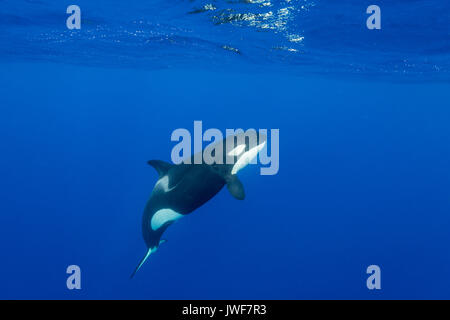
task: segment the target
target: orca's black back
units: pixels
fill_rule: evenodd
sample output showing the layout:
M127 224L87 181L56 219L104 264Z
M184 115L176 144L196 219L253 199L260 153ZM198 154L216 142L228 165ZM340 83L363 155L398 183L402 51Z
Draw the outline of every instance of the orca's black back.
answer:
M145 207L142 224L142 230L144 239L148 247L157 246L163 233L171 223L167 223L154 232L151 228L150 222L154 214L159 210L166 208L171 209L180 214L187 215L204 204L217 194L221 190L225 184L225 179L219 172L216 167L203 164L198 165L194 164L189 165L184 164L174 166L167 172L168 180L168 192L165 192L162 188L155 186L151 196Z

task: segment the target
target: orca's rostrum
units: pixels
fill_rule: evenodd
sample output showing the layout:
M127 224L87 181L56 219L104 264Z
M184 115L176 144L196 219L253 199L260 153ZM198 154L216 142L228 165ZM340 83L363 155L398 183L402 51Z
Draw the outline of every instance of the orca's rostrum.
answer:
M251 162L255 160L258 154L267 145L267 136L257 132L255 142L243 133L238 133L227 137L222 141L207 147L202 154L209 149L211 156L217 156L223 161L216 161L212 162L200 157L201 161L194 154L189 160L177 165L170 164L160 160L151 160L147 163L154 167L159 174L159 178L145 207L142 220L142 234L147 247L147 252L138 265L131 276L133 277L150 255L158 249L159 245L165 241L160 239L165 231L172 223L197 209L212 198L226 185L229 191L234 198L242 201L245 197L244 188L237 176L237 172ZM222 156L213 154L218 151L222 151Z

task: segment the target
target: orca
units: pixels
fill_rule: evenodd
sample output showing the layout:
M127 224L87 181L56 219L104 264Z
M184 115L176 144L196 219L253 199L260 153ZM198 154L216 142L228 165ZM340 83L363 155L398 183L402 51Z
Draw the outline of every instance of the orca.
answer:
M142 235L148 250L129 278L133 278L151 254L155 252L164 241L160 238L170 225L179 219L191 213L210 200L226 185L231 195L238 200L243 200L245 196L244 187L236 174L248 164L255 161L256 157L267 144L267 136L258 132L256 142L250 141L249 137L243 133L228 136L223 140L202 150L202 154L208 149L214 157L216 150L222 150L222 154L217 157L223 161L215 161L209 164L203 158L200 163L195 163L195 155L191 156L190 160L177 165L158 160L151 160L147 163L155 169L159 176L144 210L142 221ZM229 145L233 146L231 151Z

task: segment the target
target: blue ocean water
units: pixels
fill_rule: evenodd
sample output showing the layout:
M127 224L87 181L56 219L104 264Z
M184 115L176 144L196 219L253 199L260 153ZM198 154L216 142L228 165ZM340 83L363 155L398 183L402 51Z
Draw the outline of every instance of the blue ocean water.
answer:
M450 27L450 3L441 0L377 1L382 13L382 30L366 29L366 9L373 1L289 0L239 0L233 1L165 0L113 2L76 0L82 11L82 30L67 30L66 23L68 2L39 0L0 0L0 238L2 257L0 268L0 299L417 299L450 299ZM146 251L141 234L142 211L158 176L145 162L150 159L170 160L172 131L178 128L193 129L194 120L202 120L204 128L280 128L280 171L274 176L260 176L258 166L246 167L239 175L247 193L245 201L236 201L225 189L205 205L169 228L164 237L169 240L151 257L132 281L128 277ZM78 264L82 273L82 290L66 289L66 267ZM381 267L381 290L366 289L367 267L374 264Z

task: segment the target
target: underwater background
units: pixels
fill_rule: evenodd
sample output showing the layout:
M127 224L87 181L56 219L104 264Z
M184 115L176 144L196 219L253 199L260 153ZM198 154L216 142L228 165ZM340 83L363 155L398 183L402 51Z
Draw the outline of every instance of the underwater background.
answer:
M443 0L338 1L326 0L163 0L95 1L0 0L0 299L450 299L450 2ZM172 148L171 133L178 128L193 130L193 121L202 120L204 128L280 128L280 170L276 176L260 176L258 166L251 166L238 173L246 191L246 200L237 202L225 189L205 205L169 228L163 237L169 241L153 254L132 281L129 277L146 250L141 234L141 217L146 202L157 179L157 172L145 163L152 158L169 161ZM75 264L81 267L82 290L66 289L66 267ZM67 8L70 4L80 5L82 17L81 31L66 29ZM382 30L367 30L367 7L373 3L381 7ZM367 290L367 267L373 264L381 267L381 290Z

